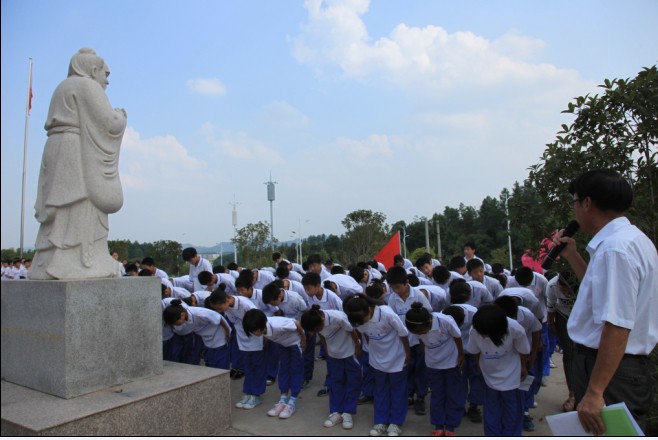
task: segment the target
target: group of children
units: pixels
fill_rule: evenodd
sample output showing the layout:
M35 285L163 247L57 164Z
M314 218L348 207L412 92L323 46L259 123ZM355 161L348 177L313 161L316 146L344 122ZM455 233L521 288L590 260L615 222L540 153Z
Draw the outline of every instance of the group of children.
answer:
M12 260L3 260L1 263L1 280L16 280L27 279L28 274L31 264L31 260L23 258L16 258Z
M248 410L260 405L267 386L277 382L281 397L266 415L287 420L297 411L299 395L313 377L317 338L320 343L320 357L326 360L327 374L318 395L329 394L329 414L323 424L328 428L341 424L344 429L352 429L358 403L374 402L374 420L370 436L400 436L410 405L418 415L426 414L425 398L430 392L429 410L433 436L453 436L465 413L475 422L484 415L484 434L494 436L521 435L538 388L520 391L521 381L531 372L541 384L540 368L543 364L542 333L546 325L546 288L541 275L519 269L515 276L485 272L485 263L477 257L454 257L446 267L426 254L414 264L398 255L388 271L376 262L358 263L346 270L339 265L323 264L319 255L310 255L303 267L295 267L276 253L272 256L276 267L251 270L211 265L191 248L183 250L183 259L190 264L189 276L163 280L163 355L166 360L199 364L202 356L206 366L230 369L232 379L244 378L243 396L234 406ZM155 265L151 263L150 274L156 276Z

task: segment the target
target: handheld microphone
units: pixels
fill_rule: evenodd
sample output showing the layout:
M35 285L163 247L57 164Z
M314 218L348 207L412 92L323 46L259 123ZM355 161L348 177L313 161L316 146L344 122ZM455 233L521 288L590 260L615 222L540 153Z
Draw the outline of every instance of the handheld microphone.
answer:
M540 266L545 270L549 270L552 265L556 260L559 256L563 249L566 247L567 243L562 243L552 247L550 251ZM576 220L572 220L565 228L562 237L572 237L576 233L579 228L579 224Z

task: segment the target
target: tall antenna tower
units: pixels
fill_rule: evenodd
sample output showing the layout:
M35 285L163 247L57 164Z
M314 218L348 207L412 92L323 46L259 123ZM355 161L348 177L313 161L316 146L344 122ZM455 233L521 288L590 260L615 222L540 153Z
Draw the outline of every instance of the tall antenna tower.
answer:
M228 204L233 206L232 213L232 224L234 228L234 233L237 233L237 207L240 203L235 201L235 193L234 195L234 199L233 203L228 202L230 203ZM238 244L234 243L234 261L237 265L237 245Z
M278 182L273 182L272 180L271 171L270 174L270 181L263 183L267 185L267 197L270 204L270 230L271 248L274 249L274 238L273 217L273 203L275 199L275 184L278 184Z

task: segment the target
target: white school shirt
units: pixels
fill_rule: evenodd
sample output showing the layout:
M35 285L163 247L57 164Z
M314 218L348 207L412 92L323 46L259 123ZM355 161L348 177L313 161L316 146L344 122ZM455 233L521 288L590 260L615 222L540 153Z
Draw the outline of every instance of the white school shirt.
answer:
M187 335L193 332L193 328L185 322L179 326L169 326L165 324L165 326L170 328L174 333L183 336ZM162 300L163 304L163 309L169 306L174 298L165 298ZM190 308L186 303L182 302L181 305L186 311Z
M266 326L267 330L264 337L271 341L279 344L284 347L299 346L301 345L301 336L299 333L294 319L285 317L274 316L272 317L268 317Z
M568 318L572 310L576 300L576 295L568 296L564 295L559 283L559 275L550 279L547 288L547 310L551 313L560 313L563 317Z
M493 303L493 298L491 294L484 284L480 282L471 280L466 282L471 286L471 297L467 303L472 305L476 307L480 307L483 304Z
M424 308L431 312L432 312L432 308L427 298L415 287L409 286L410 291L407 298L403 301L400 296L394 293L388 299L388 305L399 317L404 324L406 317L406 313L410 310L413 303L418 302L422 303ZM410 332L409 337L409 343L410 347L418 345L419 341L418 336Z
M166 341L170 339L174 336L174 333L181 334L173 331L172 327L163 322L163 341ZM163 310L170 305L172 300L176 298L163 298L161 301ZM182 303L182 308L188 309L187 303ZM191 330L185 333L186 334L191 333Z
M574 342L598 350L603 328L606 322L631 330L625 350L626 354L647 355L652 352L658 341L658 257L655 247L645 234L629 222L626 217L620 217L608 223L592 238L587 247L591 259L579 288L578 299L573 308L567 324L569 335Z
M265 270L256 270L258 271L253 271L258 273L258 279L253 283L253 287L255 288L262 289L268 284L275 280L275 278L273 274L272 273Z
M521 299L521 305L531 310L534 315L542 322L543 317L539 303L533 292L530 289L522 287L507 287L501 292L499 296L508 296L517 297Z
M377 370L387 373L393 373L402 371L404 367L405 357L406 357L403 342L399 339L410 334L396 313L388 306L376 306L373 312L373 316L368 322L356 327L357 331L366 335L369 339L369 344L368 348L370 365Z
M198 274L204 271L212 272L212 266L210 262L201 256L198 263L199 264L195 265L190 264L189 273L189 277L193 284L193 291L203 290L204 286L201 285L198 280Z
M427 367L435 369L447 369L456 367L458 359L458 349L454 338L461 338L461 331L452 317L441 313L432 313L432 325L430 331L423 335L419 335L419 339L424 343L425 362Z
M213 291L219 287L219 285L223 283L226 287L225 288L225 293L232 295L238 295L237 290L235 286L235 279L231 275L224 273L214 273L218 277L217 282L207 284L211 291Z
M254 336L249 337L244 331L243 320L245 313L249 310L257 308L248 298L235 295L233 297L235 301L233 306L228 308L224 313L226 318L232 323L235 329L238 346L241 351L259 351L263 349L263 340L262 336L258 337Z
M156 268L155 274L153 275L158 277L162 280L170 284L169 278L168 274L164 271L158 268Z
M171 298L174 299L180 299L182 300L191 296L191 294L187 289L180 287L173 286L171 289Z
M202 338L204 345L208 348L217 348L226 345L227 341L227 336L225 331L220 322L225 321L223 316L217 312L203 307L190 307L187 309L188 315L184 325L188 325L194 333L198 334Z
M547 310L546 289L548 281L543 275L533 272L533 279L530 285L526 286L525 287L532 291L538 301L540 310L542 317L540 319L542 323L546 322ZM515 277L510 277L508 280L507 287L511 288L516 287L523 287L516 281Z
M343 300L349 296L354 294L363 292L363 288L354 278L349 275L343 274L333 274L325 280L335 283L337 287L338 291L338 296Z
M508 333L504 336L501 347L494 345L490 338L482 336L472 327L468 347L470 353L480 353L479 365L485 381L488 387L498 391L507 391L516 389L520 386L521 378L521 360L519 354L529 354L530 348L525 332L519 323L507 317Z
M449 292L450 284L456 279L466 279L462 275L457 272L453 271L450 271L450 277L445 283L441 284L435 283L444 289L448 293L448 297L450 297Z
M283 293L283 299L278 307L285 317L292 318L298 320L300 319L303 312L308 310L309 306L300 295L295 292L284 290Z
M189 275L185 275L180 277L172 278L172 283L174 287L180 287L186 289L191 294L194 290L194 285L193 283L189 277Z
M485 275L482 282L489 291L493 299L495 300L503 290L502 284L495 278Z
M318 333L323 336L326 342L327 351L328 355L335 359L344 359L355 355L355 350L354 342L351 335L353 328L344 312L337 310L323 310L324 318L324 328Z
M464 311L464 321L460 327L461 336L463 345L465 352L471 354L466 348L468 344L470 335L470 331L472 327L472 320L474 315L477 311L477 308L469 304L455 304L456 306L461 307Z
M338 295L329 289L323 288L322 298L320 299L316 296L309 296L310 302L309 307L315 304L319 305L322 310L336 310L343 311L342 301Z
M280 309L278 307L269 305L264 303L262 299L262 290L258 289L252 289L252 297L244 297L251 301L257 308L264 312L267 317L274 316L274 313Z
M290 270L289 273L288 278L291 280L301 283L303 276L299 273L293 270Z
M450 305L450 301L448 293L441 287L437 285L425 285L416 287L420 291L424 290L428 292L429 296L428 300L433 312L441 312L446 306Z
M229 270L228 274L234 278L235 279L237 279L239 276L239 272L234 270Z
M538 319L530 310L523 306L519 306L516 318L516 321L523 327L526 332L527 337L529 342L532 348L532 333L534 333L542 330L542 324Z
M303 285L299 282L289 279L288 278L289 285L287 289L284 290L287 290L292 291L300 295L307 303L308 305L309 301L308 300L309 298L304 289Z
M206 298L208 298L212 292L205 290L201 290L192 293L192 296L194 296L197 302L197 307L204 307L205 302Z
M404 263L403 267L406 269L409 269L415 266L413 264L409 259L405 258L403 259Z
M304 271L303 266L297 263L291 263L293 268L292 270L302 275L306 274L305 273L305 269Z

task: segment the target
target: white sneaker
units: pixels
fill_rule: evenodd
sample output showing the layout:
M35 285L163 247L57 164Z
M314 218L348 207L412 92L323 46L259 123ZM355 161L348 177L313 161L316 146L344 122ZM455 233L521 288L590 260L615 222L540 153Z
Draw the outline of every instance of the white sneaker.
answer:
M339 413L335 412L331 413L325 421L324 423L324 427L330 428L336 425L342 421L343 421L343 417Z
M246 410L252 409L261 404L263 399L259 396L253 395L251 395L247 401L242 405L242 408Z
M280 401L274 406L274 407L267 412L267 415L273 417L278 417L283 410L285 408L286 404Z
M345 429L352 429L353 427L353 421L352 414L348 413L343 413L342 416L342 427Z
M375 424L369 432L370 437L371 436L381 436L382 434L386 432L388 425L384 424Z
M292 406L286 403L284 408L279 415L280 420L281 419L286 419L291 417L295 412L295 406Z
M235 407L239 408L243 408L243 406L248 400L250 396L251 395L243 395L240 401L238 401L235 405Z
M387 435L390 436L399 436L402 432L401 428L398 425L394 424L390 424L388 427L387 431Z

